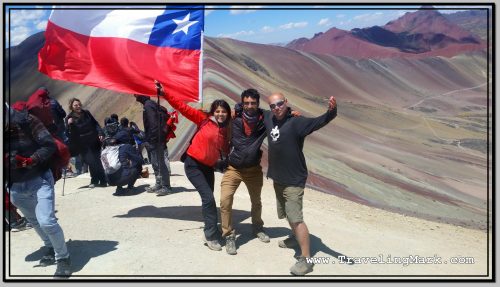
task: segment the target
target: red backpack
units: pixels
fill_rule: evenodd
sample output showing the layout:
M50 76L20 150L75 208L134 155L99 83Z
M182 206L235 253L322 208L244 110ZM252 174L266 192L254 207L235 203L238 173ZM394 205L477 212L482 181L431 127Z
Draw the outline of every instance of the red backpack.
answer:
M40 89L31 95L27 102L19 101L13 104L12 108L20 111L27 108L28 113L32 114L40 120L49 131L54 131L53 127L54 123L50 103L50 99L47 91L43 89ZM59 139L51 133L53 139L56 145L56 151L49 160L49 165L55 181L59 180L62 176L62 169L67 167L71 156L68 147Z

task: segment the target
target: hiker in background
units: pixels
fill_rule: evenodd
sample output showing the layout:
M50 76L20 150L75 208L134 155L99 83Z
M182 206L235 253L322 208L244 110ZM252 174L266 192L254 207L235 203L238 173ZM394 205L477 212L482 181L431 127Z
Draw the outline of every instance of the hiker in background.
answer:
M261 194L263 183L263 175L260 163L262 152L260 148L266 134L263 111L259 107L260 95L256 89L247 89L241 93L241 103L244 111L235 112L235 117L232 122L231 139L231 151L229 155L229 165L221 181L220 211L221 215L222 235L226 240L226 252L232 255L237 254L236 249L236 232L233 228L232 223L232 208L234 195L241 182L245 183L250 197L251 205L252 229L254 235L261 241L266 243L270 242L269 236L265 233L263 228Z
M8 181L11 202L17 206L33 227L44 243L46 253L40 261L40 265L44 266L56 263L57 267L54 277L67 277L71 275L71 268L70 255L67 248L63 232L55 216L55 209L54 178L49 167L49 160L57 149L54 139L45 127L42 122L25 110L17 111L8 107L4 111L4 127L9 149L4 156L4 162L10 175L5 177Z
M119 123L119 118L117 114L114 113L110 115L110 119L111 118L113 122Z
M43 87L42 87L38 89L40 90L44 90L46 93L48 97L50 102L50 106L54 123L53 128L53 130L49 130L49 133L50 132L64 142L67 142L66 135L65 137L65 132L66 128L65 127L64 120L66 116L66 113L58 101L54 98L49 96L50 93L47 88Z
M66 118L66 123L68 133L69 145L72 155L76 155L81 154L84 162L88 164L91 178L91 182L88 188L93 188L97 186L106 187L107 185L105 174L100 160L101 142L104 138L104 135L101 128L98 123L89 111L82 109L80 100L76 98L72 98L69 102L69 108L71 111Z
M75 170L73 174L73 176L77 176L81 174L89 172L88 171L88 164L84 163L80 154L77 155L71 157L70 161L72 166L74 166Z
M4 194L5 202L5 222L10 231L15 232L30 229L32 228L32 224L27 221L25 217L23 217L18 213L15 205L10 202L10 196L8 190L10 189L6 185L4 189L5 190Z
M277 205L278 219L286 218L294 235L277 243L280 247L287 248L299 245L301 250L301 256L297 257L298 261L289 269L293 275L305 275L313 270L313 263L306 262L306 258L310 258L310 247L309 232L303 218L303 195L308 173L303 150L302 152L305 137L315 131L323 127L337 116L337 105L334 97L330 97L327 112L317 118L293 117L287 105L287 100L282 93L273 93L268 100L272 113L265 113L264 123L266 127L268 142L268 168L267 177L273 179Z
M118 133L114 138L105 139L107 148L103 149L101 159L102 161L108 149L111 151L103 163L110 186L117 186L115 193L113 195L118 196L123 195L132 190L137 179L140 177L142 169L142 159L135 148L131 145L127 143L121 143L127 141L127 138L121 138L127 135ZM123 188L124 184L128 187ZM112 152L113 149L118 152ZM108 158L110 157L117 157L115 158Z
M135 141L133 135L135 131L131 128L129 128L129 122L128 118L124 117L123 116L120 120L120 124L118 132L116 137L118 141L119 144L125 144L125 143L129 144L133 146L135 145Z
M214 195L214 171L216 167L222 169L223 162L219 159L228 155L229 147L229 140L230 120L231 110L228 103L223 100L216 100L212 103L208 114L192 107L166 93L164 93L161 84L157 83L157 88L160 90L159 94L163 94L172 107L177 110L188 119L197 125L197 130L182 158L183 159L186 176L197 190L200 195L202 202L202 212L204 219L204 234L203 238L209 249L217 251L222 250L220 243L221 233L217 226L217 210Z
M145 133L144 145L148 152L150 161L154 170L155 178L155 185L146 188L146 192L151 193L155 193L159 196L169 195L172 192L170 182L170 178L168 170L165 164L164 155L164 151L166 148L166 136L167 134L164 129L167 120L161 108L147 96L141 95L135 95L137 101L143 104L143 117Z
M133 136L136 146L137 149L143 160L143 164L148 164L149 162L149 153L147 158L144 158L143 154L144 146L145 135L144 131L140 130L136 123L132 121L128 124L133 132Z
M120 125L118 121L115 121L115 119L110 117L106 117L104 123L105 123L104 126L103 131L105 140L107 138L109 138L114 137L118 131L120 127Z

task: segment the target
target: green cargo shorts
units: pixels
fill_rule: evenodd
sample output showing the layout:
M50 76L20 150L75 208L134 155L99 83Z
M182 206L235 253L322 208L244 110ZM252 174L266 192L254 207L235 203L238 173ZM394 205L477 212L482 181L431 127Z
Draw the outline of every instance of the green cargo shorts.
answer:
M290 223L298 223L303 222L303 202L304 188L300 187L292 186L287 186L274 182L274 186L276 197L278 218L282 219L286 217Z

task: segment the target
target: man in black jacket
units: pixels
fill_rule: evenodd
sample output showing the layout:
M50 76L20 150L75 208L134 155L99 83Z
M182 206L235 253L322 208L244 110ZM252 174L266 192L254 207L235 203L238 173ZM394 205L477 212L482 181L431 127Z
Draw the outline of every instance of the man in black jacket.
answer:
M40 120L26 111L17 111L7 107L4 111L4 120L7 143L4 157L7 173L3 175L7 181L10 194L11 202L18 207L45 244L45 253L40 262L41 267L57 263L55 277L67 277L71 275L70 255L66 245L63 232L55 217L54 202L55 198L54 189L54 179L49 166L49 161L56 149L56 145L52 137Z
M229 156L229 166L225 173L221 182L221 200L220 207L223 236L226 240L226 249L227 253L232 255L236 254L235 233L232 224L232 206L234 195L242 180L247 187L250 196L251 204L251 211L253 230L254 235L261 241L266 243L270 242L269 236L264 232L263 228L261 194L263 183L263 177L262 168L260 164L262 153L260 149L262 143L266 135L265 128L263 121L264 117L263 112L259 107L260 96L257 90L253 89L246 89L241 95L241 103L243 106L243 111L237 114L232 123L231 150Z
M164 156L165 150L167 149L166 142L166 133L164 129L167 119L165 115L162 116L162 113L168 113L161 111L161 107L156 103L152 101L149 97L142 95L135 95L137 101L144 104L143 117L145 136L146 148L150 154L150 159L155 175L156 184L152 187L147 188L146 191L151 193L155 192L159 196L163 196L172 193L170 182L170 178L168 169L165 163Z
M267 176L273 179L277 202L278 218L287 218L295 236L279 242L279 246L284 248L299 245L302 253L297 262L290 270L293 275L304 275L312 271L313 265L305 260L310 257L310 249L309 232L303 218L302 206L304 190L308 173L303 150L304 139L308 135L324 126L337 116L337 108L335 98L330 96L327 112L318 118L293 117L287 106L287 100L282 93L274 93L268 99L272 113L266 113L264 121L268 137L268 156L269 164Z

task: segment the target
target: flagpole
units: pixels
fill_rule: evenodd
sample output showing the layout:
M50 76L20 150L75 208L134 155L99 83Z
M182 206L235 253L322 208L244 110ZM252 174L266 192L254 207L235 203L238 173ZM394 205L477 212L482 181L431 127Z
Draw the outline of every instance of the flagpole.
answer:
M157 108L158 128L158 143L156 149L158 150L156 151L157 155L158 173L159 175L157 176L161 186L163 183L162 173L161 170L160 157L159 153L160 149L161 135L161 111L160 102L161 86L156 85L157 91ZM161 154L164 155L164 153ZM164 157L163 160L164 162Z
M203 85L203 61L204 51L203 47L204 41L204 32L202 29L201 34L201 40L200 51L199 70L199 97L201 104L201 108L203 108L203 89L202 91Z

